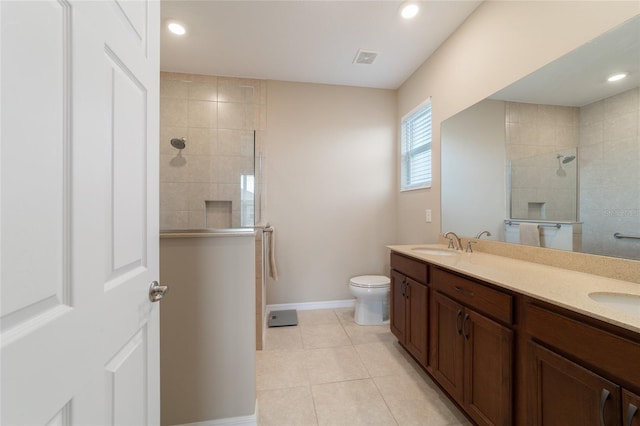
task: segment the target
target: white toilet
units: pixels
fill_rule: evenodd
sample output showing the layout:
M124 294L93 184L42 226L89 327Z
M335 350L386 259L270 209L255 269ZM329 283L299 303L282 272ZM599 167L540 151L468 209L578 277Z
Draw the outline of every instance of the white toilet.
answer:
M381 325L388 321L389 317L388 297L390 288L390 278L380 275L364 275L354 277L350 279L349 286L350 293L356 297L354 319L357 324L362 325Z

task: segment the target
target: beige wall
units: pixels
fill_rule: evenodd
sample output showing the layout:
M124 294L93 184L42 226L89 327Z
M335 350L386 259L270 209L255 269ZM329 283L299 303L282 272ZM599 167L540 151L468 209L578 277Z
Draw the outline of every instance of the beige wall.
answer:
M434 137L433 150L433 185L431 189L406 192L397 195L397 243L436 242L440 229L440 125L443 120L453 115L634 16L640 12L637 1L619 2L612 1L592 2L553 2L487 1L477 8L467 20L398 90L398 115L402 116L428 97L432 96ZM425 223L423 211L427 208L433 209L433 223Z
M160 239L160 276L163 283L169 283L171 296L163 300L160 312L161 414L162 425L211 424L216 420L221 424L230 424L227 419L256 416L255 335L255 275L254 266L255 236L252 231L233 234L209 234L204 237L178 237L166 235Z
M280 280L267 283L267 303L276 304L349 299L348 280L354 275L388 273L388 252L384 246L395 242L396 150L395 140L396 122L396 91L387 90L269 81L267 85L268 104L267 109L267 218L276 230L276 250Z

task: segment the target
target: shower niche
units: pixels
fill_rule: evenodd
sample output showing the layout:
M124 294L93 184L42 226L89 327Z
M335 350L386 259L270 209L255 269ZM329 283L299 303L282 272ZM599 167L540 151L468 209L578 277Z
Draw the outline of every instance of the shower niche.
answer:
M510 218L516 220L537 220L567 222L573 222L577 220L578 185L577 148L570 148L523 158L516 159L509 162Z

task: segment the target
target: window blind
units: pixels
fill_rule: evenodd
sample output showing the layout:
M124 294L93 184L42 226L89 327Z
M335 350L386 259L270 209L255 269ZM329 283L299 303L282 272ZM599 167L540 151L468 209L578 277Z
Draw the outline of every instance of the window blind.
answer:
M401 190L406 190L420 188L429 186L431 182L432 166L432 157L431 153L432 137L432 125L431 102L429 101L401 120Z

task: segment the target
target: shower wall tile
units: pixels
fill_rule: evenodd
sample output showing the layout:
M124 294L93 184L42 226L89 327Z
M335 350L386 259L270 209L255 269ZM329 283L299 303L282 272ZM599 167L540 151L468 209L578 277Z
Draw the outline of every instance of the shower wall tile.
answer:
M244 103L253 104L259 104L261 96L261 80L226 77L219 77L218 82L219 101L224 102Z
M187 135L187 145L183 151L184 155L202 155L207 156L211 154L215 149L217 138L217 131L214 129L206 128L192 127L188 129Z
M205 226L205 211L203 208L202 210L190 211L188 213L188 229L203 229Z
M213 199L212 193L213 193L211 184L207 182L208 183L189 183L185 191L187 199L187 204L186 209L193 211L198 211L205 212L205 204L206 200Z
M160 155L160 182L187 182L186 162L186 158L180 154L172 155L164 155Z
M604 128L604 132L608 140L616 141L616 140L629 138L632 135L636 134L638 126L638 115L634 112L626 112L617 116L605 115Z
M190 86L190 83L185 81L179 80L161 80L160 85L160 96L163 98L170 98L187 99Z
M188 123L188 102L186 99L160 98L160 118L161 126L176 127L187 127Z
M188 98L194 100L211 101L213 102L218 101L217 85L215 81L213 82L202 82L194 81L189 84L188 93Z
M250 104L221 102L218 105L218 129L254 130L254 127L253 106Z
M203 156L188 156L187 159L186 171L187 173L187 182L194 183L209 183L211 180L209 165L209 157Z
M580 123L580 152L585 161L580 162L580 219L584 221L583 232L583 250L588 253L597 254L607 253L614 255L640 259L636 245L613 237L614 232L636 234L640 228L640 159L640 89L636 88L618 95L599 101L581 108Z
M188 100L188 126L191 127L208 128L215 127L216 111L217 106L215 102L192 100Z
M160 195L161 225L163 229L197 228L202 226L227 227L240 225L240 187L241 175L256 173L255 186L258 191L264 187L264 178L259 170L254 171L255 157L259 158L264 147L264 131L266 127L266 82L262 80L161 72L160 162ZM206 202L225 202L224 213L206 215ZM186 147L182 150L175 149L169 144L170 139L186 137ZM256 211L255 216L260 218L259 209L264 203L264 198L256 193ZM256 132L256 145L254 154L254 130L260 131L260 139ZM213 222L205 223L205 217L210 217Z
M217 76L206 75L196 74L182 74L176 73L176 75L181 76L182 76L182 78L187 80L191 82L196 82L209 83L216 84L218 80Z
M591 116L589 120L581 123L580 128L579 143L581 148L596 145L601 145L604 138L604 121L601 116L601 120L594 120Z
M171 210L178 211L187 210L188 202L188 197L187 193L189 185L186 183L160 182L160 190L164 195L160 200L160 210Z
M179 229L188 229L188 211L175 211L171 210L167 211L160 210L160 229L164 230Z

